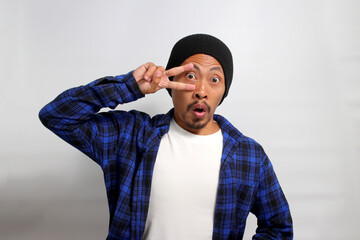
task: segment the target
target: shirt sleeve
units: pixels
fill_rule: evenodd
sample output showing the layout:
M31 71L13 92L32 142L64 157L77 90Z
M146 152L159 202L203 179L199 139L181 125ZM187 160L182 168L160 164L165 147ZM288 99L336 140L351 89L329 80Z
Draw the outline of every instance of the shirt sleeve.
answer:
M262 160L260 171L260 177L259 188L257 192L255 202L251 211L251 212L255 214L257 218L258 226L256 230L256 234L252 238L257 240L264 239L284 239L288 240L293 239L293 231L292 220L288 203L280 186L270 161L266 154L265 154Z
M103 167L105 163L102 159L108 159L108 156L115 151L119 143L121 135L129 135L129 129L131 124L136 124L134 113L122 111L113 111L98 113L101 108L107 107L114 109L117 105L133 101L144 96L141 92L135 79L132 71L127 74L111 77L105 77L92 82L87 85L69 89L65 91L40 110L39 117L42 123L49 129L64 140L84 153L96 162Z

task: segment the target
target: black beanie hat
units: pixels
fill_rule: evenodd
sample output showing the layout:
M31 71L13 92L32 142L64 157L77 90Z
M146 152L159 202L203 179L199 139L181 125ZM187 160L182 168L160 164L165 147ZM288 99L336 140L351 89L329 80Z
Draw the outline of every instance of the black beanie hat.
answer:
M223 69L225 77L225 91L222 99L220 103L221 104L223 100L227 95L232 81L233 73L233 64L232 55L228 47L220 40L210 35L204 34L194 34L183 38L178 41L174 46L171 52L166 69L167 70L179 66L188 58L196 54L204 54L209 55L215 58L221 65ZM171 89L167 89L170 95L171 97ZM172 81L172 77L168 78Z

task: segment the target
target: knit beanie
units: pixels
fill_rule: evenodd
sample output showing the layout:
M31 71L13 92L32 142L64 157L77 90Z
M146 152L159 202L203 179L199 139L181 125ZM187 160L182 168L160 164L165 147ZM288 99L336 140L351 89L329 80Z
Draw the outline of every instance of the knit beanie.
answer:
M204 54L209 55L215 58L221 65L224 72L225 78L225 91L222 99L219 105L221 104L223 100L227 95L232 81L233 73L233 64L232 55L228 47L220 40L210 35L204 34L195 34L188 36L181 39L175 44L171 52L166 68L166 70L179 66L188 58L196 54ZM171 89L167 89L170 95L171 97ZM168 78L172 81L173 79L172 77Z

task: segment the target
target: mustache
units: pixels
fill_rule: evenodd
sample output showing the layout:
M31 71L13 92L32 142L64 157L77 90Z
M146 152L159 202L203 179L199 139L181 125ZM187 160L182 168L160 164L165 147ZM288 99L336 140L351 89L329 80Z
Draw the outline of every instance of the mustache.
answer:
M189 104L187 107L187 111L190 111L191 109L194 105L199 103L199 101L194 101L194 102ZM205 106L206 104L207 110L209 113L211 110L211 108L206 102L202 102Z

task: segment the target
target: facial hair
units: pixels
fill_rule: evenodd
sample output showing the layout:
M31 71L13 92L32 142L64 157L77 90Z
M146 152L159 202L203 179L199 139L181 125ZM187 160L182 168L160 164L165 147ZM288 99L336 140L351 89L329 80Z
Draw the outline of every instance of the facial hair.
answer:
M185 122L186 126L192 129L197 129L195 130L201 129L207 125L209 123L211 119L211 115L209 114L211 111L211 107L205 102L202 103L207 106L207 111L208 115L207 119L205 119L205 122L200 122L204 119L188 119L186 115L190 113L191 116L191 109L194 105L199 103L199 101L194 101L194 102L188 105L185 114L184 112L182 117L184 120L184 124Z

